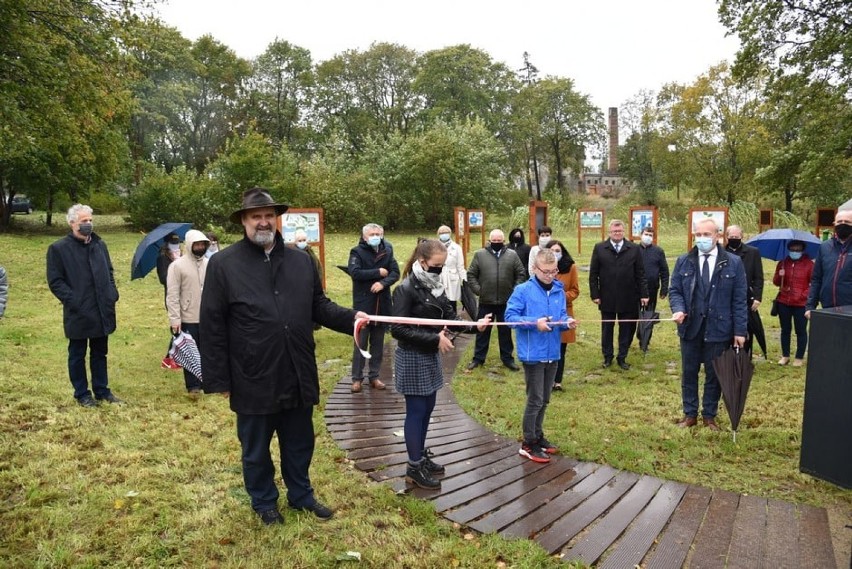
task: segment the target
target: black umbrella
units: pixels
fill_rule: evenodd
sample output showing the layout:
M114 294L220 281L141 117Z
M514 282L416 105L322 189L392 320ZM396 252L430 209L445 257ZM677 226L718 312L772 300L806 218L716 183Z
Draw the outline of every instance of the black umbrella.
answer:
M131 280L143 277L155 267L157 262L157 257L166 237L171 233L175 233L182 240L188 230L192 227L192 223L166 223L159 226L147 234L138 245L133 258L131 266Z
M646 355L652 335L654 326L659 322L660 314L651 310L641 309L639 317L640 321L637 326L637 337L639 341L639 347Z
M202 380L201 359L197 344L194 338L188 333L182 331L173 337L169 353L173 360L186 370L193 374L200 381Z
M476 321L478 313L478 302L476 296L466 281L462 281L461 286L461 301L462 307L472 321Z
M748 325L747 329L749 336L749 343L747 346L753 351L751 345L752 341L756 340L762 351L765 359L767 356L767 348L765 332L761 317L758 311L749 309L748 312Z
M745 350L737 348L729 348L713 360L713 366L722 390L722 395L732 426L734 443L736 441L736 433L744 408L754 370L754 366Z

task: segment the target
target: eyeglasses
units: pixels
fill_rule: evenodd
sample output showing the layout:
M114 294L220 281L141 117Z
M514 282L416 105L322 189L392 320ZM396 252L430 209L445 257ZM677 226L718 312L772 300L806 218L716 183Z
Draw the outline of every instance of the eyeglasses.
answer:
M548 270L544 270L538 267L534 268L539 271L542 275L547 276L556 276L558 273L558 269Z

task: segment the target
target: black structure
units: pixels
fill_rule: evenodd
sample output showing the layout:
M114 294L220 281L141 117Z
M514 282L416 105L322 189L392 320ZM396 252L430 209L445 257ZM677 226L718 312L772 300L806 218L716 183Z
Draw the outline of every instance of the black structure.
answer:
M800 466L800 471L852 490L852 387L852 352L849 341L852 336L852 305L812 311L810 321L809 349L804 401Z

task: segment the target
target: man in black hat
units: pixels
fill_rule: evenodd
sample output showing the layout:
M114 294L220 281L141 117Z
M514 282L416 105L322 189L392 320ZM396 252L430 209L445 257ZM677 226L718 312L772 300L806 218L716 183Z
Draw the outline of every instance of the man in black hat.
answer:
M336 305L324 294L318 273L310 257L299 251L286 247L276 227L278 216L287 210L289 206L276 203L265 188L253 188L244 192L242 207L231 215L230 220L244 226L244 239L210 258L202 297L201 317L203 388L206 393L220 393L230 400L230 407L236 414L237 432L241 445L244 483L254 509L265 525L284 523L277 505L279 493L274 481L275 470L270 451L272 435L277 433L282 476L286 486L288 503L291 508L310 511L323 520L331 518L334 512L316 500L309 478L309 469L314 449L313 408L319 401L319 382L314 350L313 330L315 323L351 335L355 318L366 315Z

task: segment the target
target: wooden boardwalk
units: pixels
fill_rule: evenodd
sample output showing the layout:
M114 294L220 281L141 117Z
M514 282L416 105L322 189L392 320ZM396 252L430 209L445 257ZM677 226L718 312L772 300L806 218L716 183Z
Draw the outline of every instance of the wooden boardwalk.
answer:
M341 379L325 405L325 420L332 437L360 469L373 479L432 502L442 516L481 532L495 532L509 538L532 538L550 553L598 567L615 568L645 567L748 568L837 568L825 509L694 486L627 472L558 455L548 464L536 464L518 455L519 441L494 434L469 417L457 404L451 388L451 377L465 348L461 345L444 359L446 385L439 393L426 444L446 468L440 491L430 491L405 486L404 477L407 459L403 436L404 398L394 391L389 365L384 366L385 391L371 390L365 382L363 393L350 394L350 377ZM388 346L385 362L393 362Z

